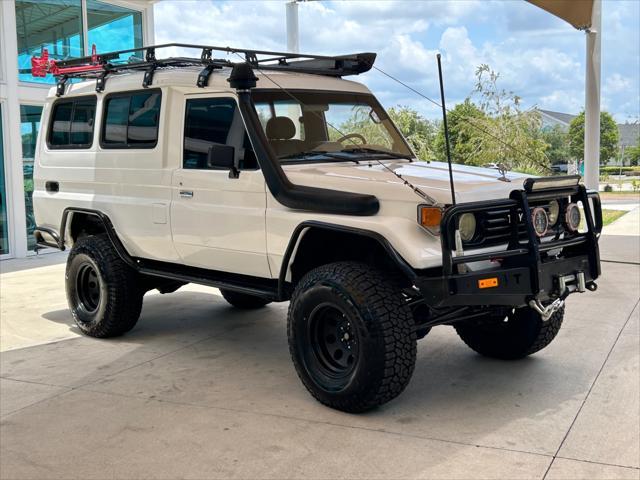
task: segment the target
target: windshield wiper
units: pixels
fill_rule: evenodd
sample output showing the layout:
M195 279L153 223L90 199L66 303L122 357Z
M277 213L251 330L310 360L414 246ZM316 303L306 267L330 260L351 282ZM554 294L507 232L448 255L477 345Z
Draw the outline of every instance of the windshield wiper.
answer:
M377 154L382 154L394 157L400 158L407 159L411 160L413 158L409 155L401 154L400 153L392 152L386 150L369 147L362 147L359 146L355 147L346 148L342 149L341 152L352 153Z
M341 161L351 161L357 164L361 163L357 159L348 157L349 156L340 155L340 152L334 152L308 151L304 151L278 157L280 161L281 160L298 160L296 159L304 160L310 157L319 157L317 156L325 157Z

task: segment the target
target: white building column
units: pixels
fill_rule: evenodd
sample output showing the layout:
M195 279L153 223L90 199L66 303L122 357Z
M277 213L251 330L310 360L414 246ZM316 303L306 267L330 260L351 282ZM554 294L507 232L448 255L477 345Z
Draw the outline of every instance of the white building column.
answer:
M286 4L286 20L287 42L287 52L298 53L299 51L299 36L298 13L298 0L292 0Z
M585 95L584 158L584 180L587 188L597 190L599 183L600 149L600 100L601 78L601 0L593 0L592 23L586 34L586 72Z
M2 0L0 6L2 29L2 35L4 71L6 98L4 104L6 111L4 115L5 155L5 173L10 255L16 257L23 257L27 255L26 221L24 195L24 184L22 158L22 141L20 129L20 108L18 92L18 76L16 72L18 63L15 6L15 0Z

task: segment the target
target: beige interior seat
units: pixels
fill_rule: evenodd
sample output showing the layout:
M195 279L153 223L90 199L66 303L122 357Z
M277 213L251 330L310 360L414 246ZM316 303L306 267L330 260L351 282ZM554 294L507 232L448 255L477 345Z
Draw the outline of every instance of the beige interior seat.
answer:
M274 149L277 156L284 156L293 154L304 150L304 141L294 138L296 134L296 128L294 123L289 117L283 116L277 116L269 119L266 125L265 133L271 145Z

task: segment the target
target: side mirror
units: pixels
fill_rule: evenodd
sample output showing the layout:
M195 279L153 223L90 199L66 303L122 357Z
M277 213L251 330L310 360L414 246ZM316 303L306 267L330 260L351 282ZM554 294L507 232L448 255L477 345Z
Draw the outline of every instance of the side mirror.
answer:
M214 144L209 147L207 157L207 168L212 169L229 169L229 178L239 178L239 171L235 161L235 148L232 146L221 144Z

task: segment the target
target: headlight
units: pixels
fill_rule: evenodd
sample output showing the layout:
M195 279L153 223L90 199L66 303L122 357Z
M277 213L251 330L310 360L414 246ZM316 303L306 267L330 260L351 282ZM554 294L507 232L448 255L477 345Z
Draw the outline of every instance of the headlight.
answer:
M463 213L459 218L459 226L460 236L463 241L467 242L472 240L475 235L476 231L476 219L474 214L470 213Z
M576 232L579 228L581 221L581 213L579 208L577 204L572 203L567 206L565 217L566 227L572 232Z
M557 222L559 217L560 209L559 201L553 200L549 205L548 217L550 226L554 226Z

